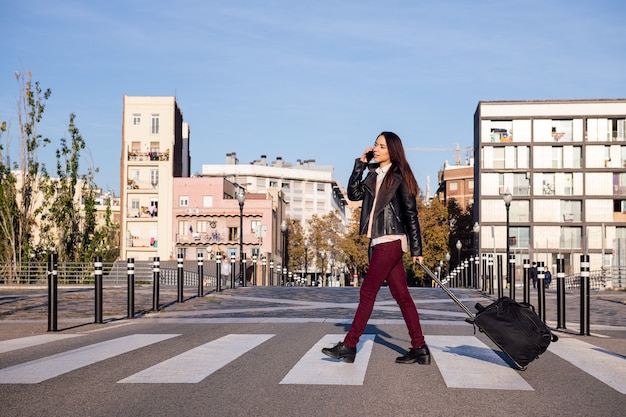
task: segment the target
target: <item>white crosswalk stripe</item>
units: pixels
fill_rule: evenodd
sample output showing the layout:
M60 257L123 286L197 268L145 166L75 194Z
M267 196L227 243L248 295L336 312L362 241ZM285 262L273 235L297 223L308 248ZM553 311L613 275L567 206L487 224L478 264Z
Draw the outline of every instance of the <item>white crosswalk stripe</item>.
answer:
M43 335L38 335L14 339L4 341L0 341L0 353L3 353L11 351L39 345L54 341L62 340L79 336L82 336L79 334L41 334Z
M561 337L557 343L551 344L548 348L549 351L559 356L599 380L613 388L622 394L626 394L626 361L623 356L618 355L577 339Z
M474 336L427 336L428 346L448 387L455 388L492 389L509 390L534 390L531 386L494 351Z
M197 383L250 350L273 337L273 334L231 334L188 351L133 375L118 382L121 383Z
M499 353L474 336L426 335L433 359L433 366L437 367L447 388L531 391L540 388L531 386L524 378L524 374L512 368ZM229 334L223 337L190 349L118 381L120 383L143 383L158 384L181 383L199 383L220 369L273 338L276 334ZM0 384L35 384L119 355L176 337L181 334L132 334L5 368L0 370ZM321 353L322 348L331 346L343 339L344 334L326 334L317 341L284 376L279 384L306 385L335 385L358 386L364 384L366 372L372 358L376 334L366 334L361 337L355 362L350 364L328 358ZM575 338L562 337L558 342L550 345L549 351L622 394L626 394L626 361L624 357ZM42 335L0 342L0 353L8 352L59 340L76 335Z
M178 334L135 334L102 342L76 349L0 370L0 384L32 384L41 382L83 367L142 347L178 336Z
M332 359L321 353L322 348L334 345L339 341L343 340L344 335L332 334L325 336L311 348L285 377L280 384L307 384L314 385L318 384L329 385L362 385L364 380L367 367L371 354L375 335L369 334L365 334L361 336L357 349L358 353L354 363L346 363Z

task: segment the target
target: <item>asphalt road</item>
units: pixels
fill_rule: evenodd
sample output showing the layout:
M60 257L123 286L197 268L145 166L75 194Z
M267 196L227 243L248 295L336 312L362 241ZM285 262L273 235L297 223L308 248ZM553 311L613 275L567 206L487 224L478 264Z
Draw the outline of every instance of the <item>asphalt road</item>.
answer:
M409 338L398 309L386 288L382 290L353 365L326 359L318 350L343 339L358 301L358 288L239 288L198 298L191 295L183 304L169 301L176 296L167 292L161 312L146 312L126 320L124 294L118 288L105 291L107 310L105 324L93 324L93 294L83 289L69 289L60 296L59 332L47 332L46 304L36 290L6 289L0 290L0 416L109 416L113 415L154 416L178 415L187 416L503 416L622 416L626 407L626 293L606 292L592 294L591 336L580 336L577 326L579 304L574 293L568 294L567 329L557 331L560 339L524 371L513 370L496 346L464 320L463 314L440 289L412 289L433 358L431 366L394 364L394 359L409 347ZM475 302L488 303L489 296L473 290L453 290L472 310ZM150 291L137 291L138 310L149 310ZM547 294L547 322L555 321L555 295Z

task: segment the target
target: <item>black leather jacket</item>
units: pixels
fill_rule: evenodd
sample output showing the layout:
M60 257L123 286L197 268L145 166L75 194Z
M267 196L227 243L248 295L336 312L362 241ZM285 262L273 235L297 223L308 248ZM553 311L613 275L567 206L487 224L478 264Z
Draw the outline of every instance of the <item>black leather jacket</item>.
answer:
M371 235L372 239L381 236L406 234L411 256L422 256L422 242L415 196L408 195L402 178L399 174L388 172L387 175L393 175L390 192L379 196L374 213ZM359 229L359 234L367 234L369 220L374 198L377 174L372 168L365 179L361 180L367 165L357 158L348 185L347 193L350 200L355 201L362 200L362 204Z

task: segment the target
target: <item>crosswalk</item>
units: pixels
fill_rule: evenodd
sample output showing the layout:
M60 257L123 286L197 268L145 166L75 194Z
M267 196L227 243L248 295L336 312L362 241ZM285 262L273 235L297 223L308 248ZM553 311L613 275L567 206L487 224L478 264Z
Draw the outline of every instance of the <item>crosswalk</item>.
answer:
M515 371L501 355L474 336L426 335L433 358L433 365L437 367L448 388L532 391L536 389L524 377L524 372ZM117 381L120 384L161 384L198 383L254 349L260 348L272 338L281 337L274 334L229 334L186 351ZM96 343L4 368L0 357L0 384L36 384L71 372L84 367L175 338L185 337L181 334L132 334ZM295 364L279 383L285 385L363 385L367 370L374 353L375 334L366 334L361 337L355 362L350 364L330 359L321 353L321 349L332 345L342 338L341 334L326 334L319 339ZM626 359L622 356L577 339L562 337L558 342L550 345L549 351L622 394L626 394ZM45 334L0 342L0 354L82 335Z

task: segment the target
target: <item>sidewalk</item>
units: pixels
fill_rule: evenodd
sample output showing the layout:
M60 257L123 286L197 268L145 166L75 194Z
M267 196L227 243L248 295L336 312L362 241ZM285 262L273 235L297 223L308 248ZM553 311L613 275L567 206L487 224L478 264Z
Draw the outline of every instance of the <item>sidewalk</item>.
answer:
M137 286L134 291L134 317L146 315L165 317L172 313L179 317L311 317L351 319L358 303L359 289L350 287L341 288L293 287L247 287L219 292L207 291L203 297L197 297L197 289L184 288L184 302L178 303L177 288L162 288L159 295L159 312L152 311L152 286ZM38 324L41 331L47 331L48 307L47 287L0 287L0 324L9 323ZM68 327L95 322L95 296L93 287L74 287L59 287L57 316L60 330ZM626 291L592 291L590 298L590 328L609 326L626 329ZM446 315L462 320L463 314L439 288L410 288L423 320L436 320ZM103 322L114 322L128 317L127 287L109 287L103 289ZM377 305L384 306L375 310L371 318L403 319L388 289L382 288L377 299ZM579 329L580 317L580 291L568 291L566 295L566 327ZM452 289L473 312L475 303L489 304L497 295L490 295L471 289ZM556 291L547 289L545 307L546 322L556 327L557 315ZM531 303L537 308L538 303L536 290L531 290ZM519 288L515 296L519 302L522 298L522 292Z

